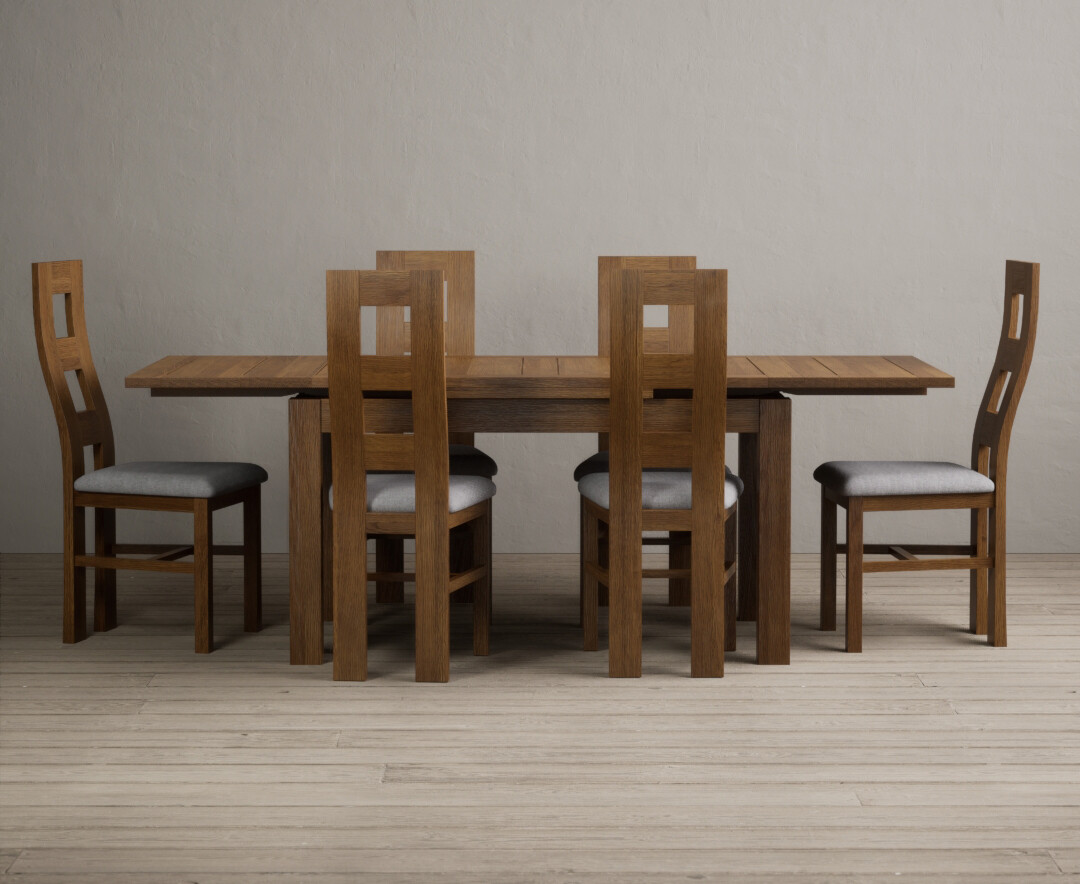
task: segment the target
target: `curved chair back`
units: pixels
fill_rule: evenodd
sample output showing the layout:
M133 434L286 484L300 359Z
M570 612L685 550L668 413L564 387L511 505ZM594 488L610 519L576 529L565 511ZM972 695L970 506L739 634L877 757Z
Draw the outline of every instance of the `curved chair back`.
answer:
M95 470L115 463L114 439L107 405L91 356L85 321L82 264L79 260L64 261L36 263L32 264L34 322L39 359L59 429L66 494L70 494L74 480L86 472L84 448L92 445ZM57 335L54 315L56 295L63 295L66 335ZM69 382L68 373L74 373L83 401L81 410L76 404Z
M977 417L973 436L972 467L995 481L999 496L1003 495L1006 476L1008 448L1012 426L1031 363L1036 333L1039 293L1039 264L1007 260L1006 270L1003 324L995 361Z

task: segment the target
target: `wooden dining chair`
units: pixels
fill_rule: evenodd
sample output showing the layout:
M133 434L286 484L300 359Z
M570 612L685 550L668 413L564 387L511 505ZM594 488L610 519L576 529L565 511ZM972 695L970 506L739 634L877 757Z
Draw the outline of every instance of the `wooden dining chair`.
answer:
M491 502L496 487L489 477L451 474L449 463L443 305L444 273L439 270L404 271L327 271L327 344L333 486L329 501L334 510L333 529L334 679L363 680L367 675L366 580L394 584L414 580L428 591L416 593L416 680L445 682L449 677L449 597L467 587L473 587L473 648L476 655L488 654L491 610ZM362 357L360 309L364 306L389 306L410 309L410 355ZM416 542L416 572L367 570L368 537L413 537ZM411 394L410 421L389 431L366 432L367 415L378 394ZM469 526L473 561L467 569L451 573L450 532L460 526ZM361 639L348 645L358 651L348 656L340 637L347 633Z
M666 270L691 271L696 268L696 256L600 256L598 262L598 355L610 357L610 312L613 295L620 273L625 270L662 271ZM689 305L667 305L666 324L643 327L644 353L690 354L693 348L693 307ZM668 547L669 569L678 570L689 566L689 536L684 532L671 532L656 536L643 537L644 546L664 546ZM573 473L574 482L578 482L589 474L608 471L609 465L608 434L599 434L597 453L578 464ZM687 607L690 603L690 586L685 578L671 577L668 581L669 605ZM583 502L579 517L579 560L582 564L579 576L579 605L584 603L584 569L585 516ZM736 532L729 532L728 558L734 559L736 555ZM600 549L601 562L606 561L606 537L601 526ZM606 587L600 587L600 606L607 605ZM735 650L734 621L727 650ZM727 590L733 599L737 588L733 583Z
M723 270L681 271L622 271L614 278L609 325L611 378L610 471L587 473L579 482L584 522L584 594L582 615L585 649L594 651L598 645L599 587L617 580L626 585L640 632L642 577L679 578L690 584L692 676L722 676L727 633L734 628L734 599L725 593L725 586L735 575L735 560L727 557L726 533L733 532L740 482L725 473L727 272ZM645 305L694 308L692 354L649 354L644 326ZM679 532L689 534L690 559L684 568L642 569L641 543L622 549L613 540L628 535L640 539L643 531ZM651 397L657 378L680 376L680 389L692 383L692 400L685 403L691 416L692 432L671 432L666 421L677 403ZM630 531L610 532L606 565L600 559L599 530L615 520Z
M475 251L379 250L376 254L376 269L392 271L439 270L444 273L446 309L445 336L446 354L452 356L475 356ZM412 338L411 323L404 308L396 305L382 305L376 308L376 355L400 356L410 352ZM477 447L472 433L449 433L450 469L452 474L480 476L491 479L497 474L497 462ZM404 568L404 539L386 536L375 540L377 570L384 573ZM377 602L399 603L404 601L404 583L380 580L375 588ZM452 554L456 562L463 564L468 561L469 547L467 532L462 529L451 540ZM455 595L454 600L469 601L470 589Z
M242 555L244 559L244 630L252 633L261 629L261 485L269 477L261 467L248 463L218 462L139 462L116 464L113 432L104 396L92 359L85 322L82 261L75 260L32 264L33 304L38 354L59 430L63 468L64 570L63 642L78 642L87 636L85 589L87 567L95 568L94 629L105 632L117 626L116 569L194 574L195 586L195 650L207 654L213 647L213 555ZM193 513L194 544L117 544L114 512L119 509ZM212 513L235 504L243 504L243 545L214 545L212 538ZM85 508L94 508L95 554L85 553ZM66 335L56 331L55 297L63 296ZM72 374L83 403L77 406L69 379ZM85 447L93 448L93 464L89 472L84 457ZM133 559L123 554L149 556Z
M1038 311L1039 263L1006 262L1004 316L996 358L975 423L970 468L947 462L895 461L836 461L820 465L813 476L822 486L820 629L836 630L836 553L846 554L846 651L862 652L863 575L871 572L971 570L969 628L974 634L987 634L989 645L1006 646L1006 470L1011 429L1033 355ZM938 509L971 509L971 537L969 545L863 543L863 519L866 512ZM846 544L837 544L837 506L846 509ZM888 554L896 560L864 561L864 554ZM919 555L946 556L942 558L919 559Z

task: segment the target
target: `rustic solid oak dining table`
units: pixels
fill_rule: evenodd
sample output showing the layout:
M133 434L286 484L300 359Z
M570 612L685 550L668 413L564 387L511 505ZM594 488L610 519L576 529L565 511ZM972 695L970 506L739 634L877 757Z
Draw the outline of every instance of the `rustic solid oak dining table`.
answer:
M738 583L738 619L756 621L756 659L759 664L790 663L791 403L787 395L876 395L925 394L931 388L954 387L953 377L913 356L729 356L728 375L728 431L739 435L738 472L746 487L739 504ZM290 659L293 664L323 663L323 622L330 617L330 562L324 560L323 530L329 519L324 482L330 467L326 356L249 356L167 356L125 378L127 388L148 388L153 396L289 396ZM609 373L606 356L448 356L446 366L449 431L479 433L605 433L608 428ZM675 358L664 375L645 378L652 397L643 413L647 429L685 432L690 427L690 371ZM616 585L609 589L610 623L626 624L625 634L609 634L609 672L613 677L641 675L641 619L623 608L631 603ZM365 408L365 420L370 431L399 432L409 427L409 403L399 398L374 398ZM399 390L403 387L391 359L370 356L372 389Z

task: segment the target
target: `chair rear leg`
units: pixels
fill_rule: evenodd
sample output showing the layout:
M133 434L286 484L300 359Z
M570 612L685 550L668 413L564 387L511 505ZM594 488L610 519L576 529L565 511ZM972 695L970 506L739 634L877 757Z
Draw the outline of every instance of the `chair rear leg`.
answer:
M396 536L375 536L375 544L376 572L404 572L404 539ZM404 602L404 581L388 580L375 582L376 591L375 598L378 604L400 604Z
M725 614L724 621L725 641L724 646L725 652L737 651L737 597L738 571L736 563L736 568L731 577L726 583L724 589L724 598ZM737 561L738 547L738 535L737 530L738 520L736 511L730 516L726 517L725 528L725 568Z
M845 648L848 653L862 652L863 565L863 501L858 498L849 498L847 504L847 531L846 540L847 546L846 567L846 625Z
M471 525L462 525L450 530L449 542L450 573L461 573L469 569L474 562L473 549L473 530ZM459 604L472 603L474 591L471 585L462 588L450 596L450 604Z
M607 569L609 564L608 526L596 519L597 531L597 562L600 567ZM609 607L609 587L599 583L597 590L598 607Z
M989 553L992 563L987 576L988 585L987 606L987 629L988 643L993 646L1004 648L1007 644L1006 611L1006 551L1005 514L1001 508L996 507L989 510L988 527Z
M691 561L690 532L669 532L668 556L670 569L686 569L691 567ZM687 578L669 578L668 605L686 607L691 605L691 580Z
M482 516L475 520L472 526L473 550L473 561L476 566L486 566L486 574L473 585L473 635L474 655L485 656L489 654L492 601L492 501L488 500Z
M599 584L595 573L583 567L582 616L583 646L585 651L596 651L598 647L598 609L599 603L598 594ZM582 508L584 563L595 565L599 563L600 555L598 540L599 520L593 515Z
M585 498L579 495L579 618L578 625L583 627L586 570L585 565L586 549L585 540L585 521L586 517L585 506Z
M62 637L64 643L73 643L81 641L87 637L86 608L86 568L75 566L75 556L85 554L85 508L73 507L67 499L65 503L66 516L64 523L64 588Z
M213 648L213 618L212 513L209 507L209 501L202 499L195 501L194 517L195 649L197 653L210 653Z
M974 635L987 635L987 618L988 568L983 568L972 569L970 576L970 596L969 629ZM984 557L988 555L988 530L989 514L986 509L974 509L971 514L971 541L973 552L976 557Z
M109 631L117 626L116 575L115 569L96 568L94 576L94 631ZM95 556L113 558L116 540L116 517L115 510L96 508L94 512L95 528Z
M243 503L244 561L244 628L246 632L257 632L261 630L262 622L261 540L261 486L255 486L249 493Z
M823 631L834 631L836 627L836 568L837 546L837 505L827 497L823 486L821 496L820 552L820 617L819 628Z

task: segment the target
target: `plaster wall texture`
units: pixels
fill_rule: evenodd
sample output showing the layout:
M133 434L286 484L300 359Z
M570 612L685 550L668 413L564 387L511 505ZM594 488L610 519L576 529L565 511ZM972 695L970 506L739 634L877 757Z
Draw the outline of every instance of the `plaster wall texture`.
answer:
M994 356L1006 258L1041 261L1043 306L1035 360L1014 433L1010 466L1010 548L1021 552L1080 552L1080 350L1080 4L1047 0L895 3L840 0L721 2L130 2L3 0L0 7L0 347L4 367L0 440L0 551L59 551L61 544L60 448L33 341L29 265L38 259L84 258L92 346L112 411L120 459L244 459L262 463L272 475L264 495L265 549L287 549L287 440L285 400L159 399L123 388L124 375L168 353L324 353L324 270L373 266L376 248L476 249L478 351L492 354L595 353L597 254L686 253L730 272L730 350L735 353L913 353L957 376L956 389L918 397L804 398L794 403L793 549L816 550L819 513L812 468L827 458L967 460L974 416ZM577 501L570 470L595 445L592 436L507 436L481 439L500 464L495 543L497 551L575 551ZM874 518L867 535L904 540L967 535L966 515ZM189 530L174 517L120 517L131 539ZM238 536L238 519L221 518L221 536Z

